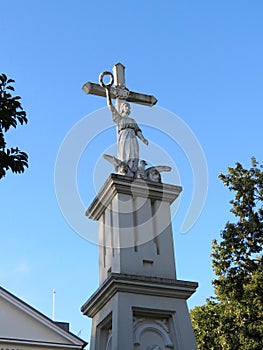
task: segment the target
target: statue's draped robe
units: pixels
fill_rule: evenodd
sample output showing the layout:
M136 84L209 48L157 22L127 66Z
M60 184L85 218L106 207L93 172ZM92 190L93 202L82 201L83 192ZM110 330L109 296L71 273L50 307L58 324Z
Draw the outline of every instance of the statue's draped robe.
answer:
M137 167L139 156L139 147L136 135L138 131L141 131L137 124L135 120L127 116L121 116L114 106L111 106L112 118L114 122L115 122L117 126L118 138L118 159L119 159L127 163L131 167Z

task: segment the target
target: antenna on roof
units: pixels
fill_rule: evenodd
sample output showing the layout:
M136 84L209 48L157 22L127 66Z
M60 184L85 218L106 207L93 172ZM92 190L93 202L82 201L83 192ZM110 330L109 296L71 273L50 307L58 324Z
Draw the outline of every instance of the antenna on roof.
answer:
M52 291L52 320L55 321L55 298L56 292L54 288Z
M83 327L77 334L78 337L80 337L83 330Z

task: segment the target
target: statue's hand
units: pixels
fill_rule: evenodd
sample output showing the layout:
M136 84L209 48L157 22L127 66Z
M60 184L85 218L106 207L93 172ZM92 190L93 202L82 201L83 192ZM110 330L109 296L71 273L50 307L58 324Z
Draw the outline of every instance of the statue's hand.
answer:
M150 142L146 139L143 140L144 144L148 145L149 143Z

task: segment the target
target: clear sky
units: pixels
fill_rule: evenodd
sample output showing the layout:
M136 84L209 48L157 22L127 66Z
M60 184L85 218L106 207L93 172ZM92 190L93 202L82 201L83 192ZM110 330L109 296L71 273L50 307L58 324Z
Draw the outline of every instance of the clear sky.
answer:
M15 80L16 93L20 95L29 120L28 125L7 132L8 145L17 146L29 153L31 167L22 175L8 174L0 183L1 225L0 285L47 315L52 316L52 289L56 288L56 320L70 322L72 331L89 341L90 321L81 315L80 307L98 287L98 269L97 246L81 236L68 224L57 201L54 174L57 155L64 138L83 117L92 132L101 121L89 115L105 107L105 99L85 94L80 88L87 81L97 82L99 73L110 70L115 63L122 62L126 67L126 82L130 90L152 94L158 98L158 106L181 118L199 141L205 155L209 179L207 196L203 211L193 227L187 233L181 234L181 227L191 200L195 182L192 170L193 159L188 160L184 149L163 134L169 130L174 136L173 124L162 123L163 118L158 109L149 109L161 129L160 134L147 123L143 130L150 142L144 157L154 162L154 148L159 142L175 163L183 189L180 205L173 223L178 279L199 281L199 290L189 301L189 307L202 304L213 291L211 284L213 277L210 255L212 238L218 238L227 220L231 219L228 202L231 196L216 177L238 161L249 167L252 155L262 163L263 89L263 23L263 2L259 0L198 0L135 1L39 0L11 0L1 2L1 48L0 70ZM77 170L78 189L83 205L80 215L84 215L96 192L109 175L104 170L100 155L113 144L115 135L114 127L96 140L96 136L83 152ZM96 238L97 227L86 219L88 234ZM173 173L162 176L164 182L172 182ZM109 118L110 124L110 116L106 110L102 114ZM64 163L66 178L68 169ZM65 187L65 198L69 195ZM67 155L70 163L71 152ZM77 210L72 204L72 211Z

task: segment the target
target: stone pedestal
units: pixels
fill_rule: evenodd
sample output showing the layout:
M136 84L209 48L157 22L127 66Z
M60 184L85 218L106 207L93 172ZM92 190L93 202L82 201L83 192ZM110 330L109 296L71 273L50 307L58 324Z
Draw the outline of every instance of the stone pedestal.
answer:
M176 280L176 275L170 209L171 203L177 198L181 191L182 187L133 179L112 173L87 211L87 216L99 222L99 265L100 287L82 307L82 312L92 319L92 330L90 346L90 350L163 350L168 349L183 350L196 350L196 346L186 301L197 288L197 283Z

